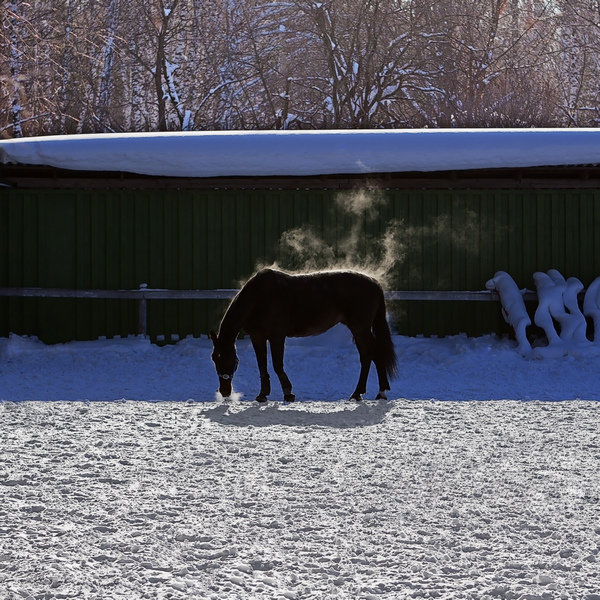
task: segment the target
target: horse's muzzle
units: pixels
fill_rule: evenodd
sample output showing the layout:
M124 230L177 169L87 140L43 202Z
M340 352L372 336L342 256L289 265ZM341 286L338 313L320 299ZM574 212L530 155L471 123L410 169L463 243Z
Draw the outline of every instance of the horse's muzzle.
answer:
M224 379L220 377L219 380L219 393L225 398L229 397L232 392L232 378Z

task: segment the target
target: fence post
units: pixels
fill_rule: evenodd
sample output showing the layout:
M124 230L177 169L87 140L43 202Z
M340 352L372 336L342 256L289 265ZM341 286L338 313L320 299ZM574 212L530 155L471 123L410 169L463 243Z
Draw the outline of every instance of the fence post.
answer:
M147 301L143 294L139 301L138 306L138 335L143 335L141 336L147 337ZM147 288L147 284L142 282L139 286L140 291L145 291Z

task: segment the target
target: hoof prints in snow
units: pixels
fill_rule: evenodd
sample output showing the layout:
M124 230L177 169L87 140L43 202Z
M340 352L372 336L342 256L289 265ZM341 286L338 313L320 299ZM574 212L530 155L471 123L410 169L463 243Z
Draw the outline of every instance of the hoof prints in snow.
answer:
M600 456L598 404L581 402L543 404L534 402L438 403L395 401L378 408L378 404L301 403L289 408L274 403L259 411L252 404L112 403L0 403L2 435L0 479L0 598L24 598L295 598L299 599L414 598L476 599L485 598L594 598L599 589L600 508L597 467ZM357 425L361 412L367 423Z

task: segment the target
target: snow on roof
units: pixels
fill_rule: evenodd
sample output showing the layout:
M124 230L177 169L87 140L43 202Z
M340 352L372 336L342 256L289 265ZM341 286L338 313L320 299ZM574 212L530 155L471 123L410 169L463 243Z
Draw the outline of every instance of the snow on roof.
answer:
M455 170L493 168L591 164L600 163L600 129L434 129L430 130L246 131L97 134L38 137L14 139L0 141L0 164L43 165L75 170L118 171L150 175L189 177L248 176L288 176Z

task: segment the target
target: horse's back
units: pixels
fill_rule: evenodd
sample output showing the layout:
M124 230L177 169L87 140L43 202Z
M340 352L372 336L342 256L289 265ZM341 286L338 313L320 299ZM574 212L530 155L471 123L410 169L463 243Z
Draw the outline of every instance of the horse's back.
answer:
M261 269L248 283L259 301L254 320L261 323L263 328L281 328L286 336L297 337L321 333L341 322L351 327L358 322L372 322L378 308L383 300L383 289L373 278L355 271L328 271L303 274L290 274L272 269Z
M263 268L256 273L247 285L251 282L265 294L283 295L298 294L305 299L312 297L321 299L328 298L347 298L356 294L378 296L384 292L379 283L373 278L358 271L338 270L291 274L270 268Z

